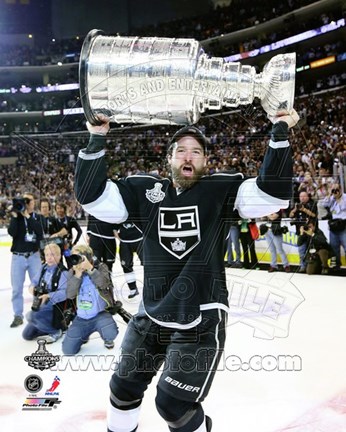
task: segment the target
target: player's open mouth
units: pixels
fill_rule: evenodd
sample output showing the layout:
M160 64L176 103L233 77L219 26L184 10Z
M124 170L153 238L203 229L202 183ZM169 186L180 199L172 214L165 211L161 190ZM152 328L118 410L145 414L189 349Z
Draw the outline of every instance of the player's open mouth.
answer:
M189 165L184 165L182 168L182 173L184 176L188 176L188 177L193 175L194 171L193 167Z

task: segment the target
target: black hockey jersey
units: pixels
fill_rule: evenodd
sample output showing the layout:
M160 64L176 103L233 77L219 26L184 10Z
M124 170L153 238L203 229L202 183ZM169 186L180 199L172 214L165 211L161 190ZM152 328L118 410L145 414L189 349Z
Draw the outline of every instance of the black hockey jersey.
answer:
M115 239L114 235L114 231L117 229L117 225L108 223L97 219L91 215L88 215L88 220L87 229L86 233L89 235L93 235L97 237L108 239Z
M118 235L121 242L126 243L133 243L141 241L143 238L143 234L141 229L135 224L129 221L125 222L119 226L118 227Z
M192 187L180 193L173 187L171 180L148 175L136 175L114 182L107 179L104 158L104 151L92 154L80 152L76 170L75 185L76 196L87 212L100 219L117 223L129 220L139 226L143 233L143 258L144 274L143 303L146 314L154 321L161 325L173 328L187 329L199 325L202 310L219 308L228 310L228 297L224 265L224 240L225 224L231 220L236 209L242 217L257 217L266 215L287 207L292 191L292 159L287 140L284 145L275 143L268 150L262 166L261 175L256 179L245 180L242 174L217 173L213 175L203 177Z

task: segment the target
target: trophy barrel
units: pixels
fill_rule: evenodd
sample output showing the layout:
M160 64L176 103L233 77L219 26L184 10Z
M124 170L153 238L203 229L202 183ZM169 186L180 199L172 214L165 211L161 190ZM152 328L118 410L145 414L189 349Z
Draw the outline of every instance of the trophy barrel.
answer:
M98 115L103 114L110 122L123 123L182 124L191 124L196 122L200 116L192 85L197 62L201 49L199 43L192 39L150 38L126 37L106 37L101 30L93 30L87 36L83 44L79 69L81 101L87 120L92 124L99 124Z
M265 66L262 73L257 74L254 67L235 62L227 63L223 58L207 56L197 41L193 39L178 39L170 38L105 36L101 30L92 30L87 36L82 47L79 70L80 84L80 95L86 118L92 125L100 124L99 114L112 122L121 123L171 124L192 124L197 122L200 117L207 109L216 110L225 107L237 107L241 105L251 104L256 97L260 99L262 107L269 115L274 116L281 111L290 111L293 107L295 79L295 53L274 56Z

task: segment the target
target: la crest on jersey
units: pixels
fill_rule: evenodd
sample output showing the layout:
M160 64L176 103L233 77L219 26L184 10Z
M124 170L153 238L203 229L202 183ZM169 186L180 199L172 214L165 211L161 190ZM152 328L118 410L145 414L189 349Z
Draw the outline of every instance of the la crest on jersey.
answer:
M161 246L178 259L182 258L190 252L199 244L201 239L199 219L198 208L197 206L188 206L184 207L170 208L164 207L160 207L158 216L159 232L159 239Z

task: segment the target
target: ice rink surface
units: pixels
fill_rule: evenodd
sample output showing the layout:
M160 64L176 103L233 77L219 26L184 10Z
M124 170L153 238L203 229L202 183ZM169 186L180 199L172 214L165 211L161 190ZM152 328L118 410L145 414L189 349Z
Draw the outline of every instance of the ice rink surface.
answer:
M213 432L346 432L346 426L346 307L346 280L340 277L277 273L271 274L265 271L227 270L228 284L230 295L230 313L225 354L221 362L209 395L203 405L206 413L213 418ZM0 289L1 370L0 381L0 430L6 432L105 432L109 382L126 325L119 316L115 316L120 330L114 350L106 350L97 334L83 347L78 358L69 363L62 356L55 368L41 371L30 367L24 358L38 351L37 341L24 341L21 336L24 325L13 329L9 327L12 320L10 273L11 254L8 246L0 247L1 272ZM23 410L23 405L31 394L23 387L27 376L35 374L43 380L43 389L31 397L45 397L56 376L61 381L56 390L58 403L50 410ZM156 385L154 381L144 397L138 432L163 432L169 430L155 410ZM118 260L113 275L119 297L128 311L135 313L139 299L127 300L128 292ZM62 355L60 340L45 346L52 355ZM25 311L30 311L31 299L27 289L28 279L25 288ZM142 268L138 265L136 271L138 281L142 281Z

